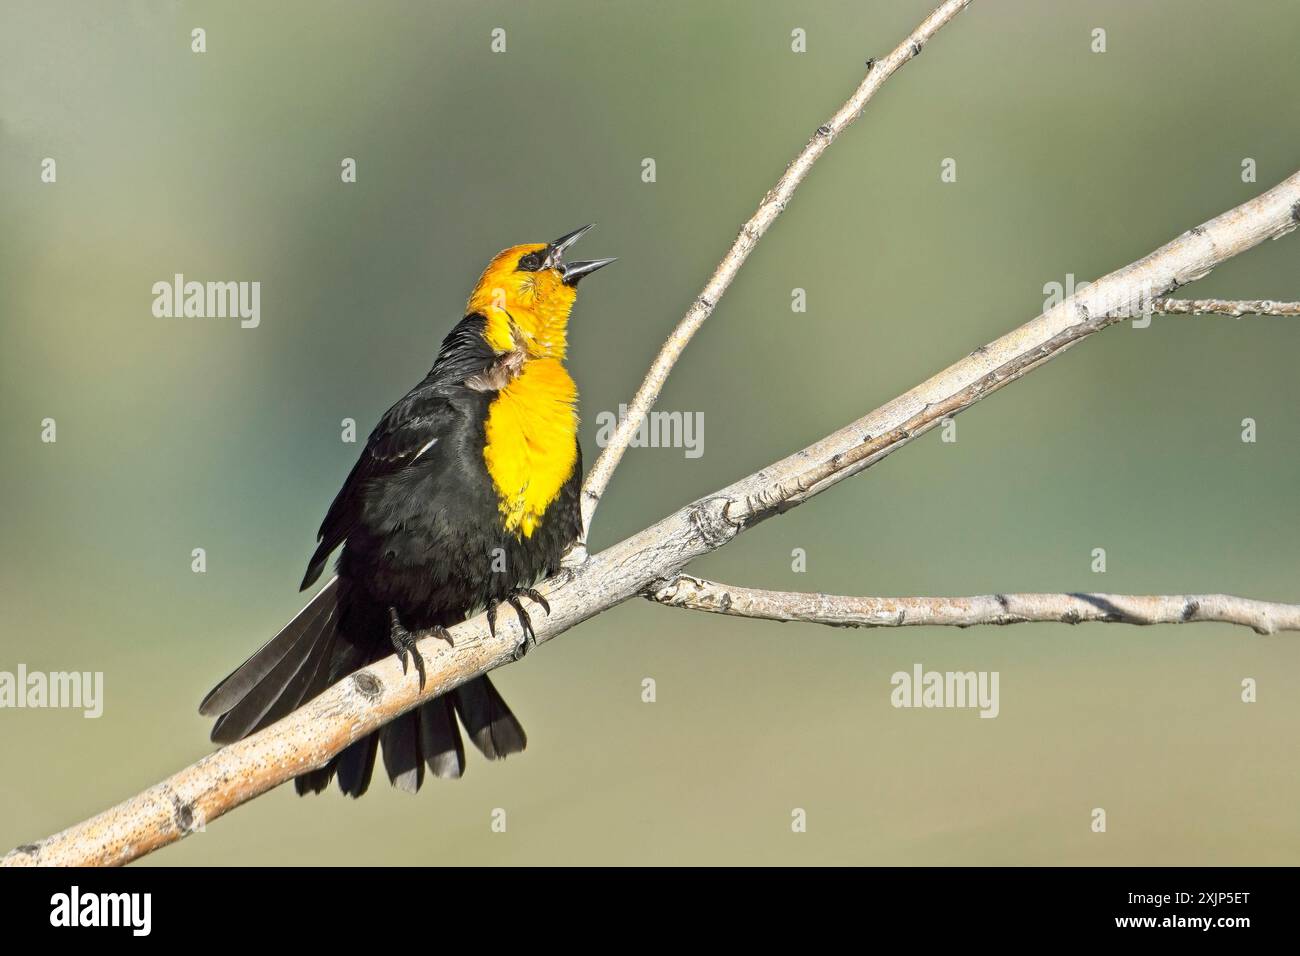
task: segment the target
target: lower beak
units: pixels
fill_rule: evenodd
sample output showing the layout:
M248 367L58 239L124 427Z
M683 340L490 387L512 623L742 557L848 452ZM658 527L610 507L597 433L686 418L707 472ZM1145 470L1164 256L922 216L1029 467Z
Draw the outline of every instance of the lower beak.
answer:
M573 287L584 277L616 261L616 257L611 257L594 260L578 261L560 265L559 269L563 283Z

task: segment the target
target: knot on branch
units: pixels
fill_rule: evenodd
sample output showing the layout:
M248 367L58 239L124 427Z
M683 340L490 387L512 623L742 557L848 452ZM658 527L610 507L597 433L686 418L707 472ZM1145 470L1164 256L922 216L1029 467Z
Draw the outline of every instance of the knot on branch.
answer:
M179 795L173 790L168 787L168 794L172 807L173 823L182 834L188 834L201 828L201 822L196 815L192 804L181 799Z
M686 607L702 610L713 610L723 613L729 612L734 604L731 593L723 587L718 587L708 582L684 573L679 573L669 578L663 579L651 584L644 593L654 601L670 606Z
M688 603L696 597L704 586L704 582L684 573L679 573L669 577L656 580L647 587L644 593L656 602L668 605L680 605Z
M727 498L716 497L703 500L690 510L689 518L692 529L711 550L718 548L730 541L740 530L738 525L730 519L728 512L730 503Z
M756 523L774 514L781 514L795 506L789 499L796 494L801 494L807 490L801 480L782 482L747 496L744 503L742 518L742 523Z
M352 680L354 687L366 700L371 701L377 700L382 696L383 690L382 682L369 671L362 670L353 675Z

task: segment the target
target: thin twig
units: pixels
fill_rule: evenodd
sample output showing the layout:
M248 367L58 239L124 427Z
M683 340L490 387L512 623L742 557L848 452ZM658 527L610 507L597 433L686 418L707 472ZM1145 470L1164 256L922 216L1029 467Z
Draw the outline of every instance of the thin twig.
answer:
M754 214L742 227L729 250L658 353L628 409L586 477L581 498L582 532L576 548L581 555L596 508L642 419L655 404L669 374L693 336L712 313L751 252L792 198L794 193L829 145L856 120L876 92L901 66L919 54L933 35L973 1L945 0L885 58L868 61L868 72L858 88L829 120L819 127L774 186L766 193Z
M1151 311L1157 314L1186 315L1215 314L1237 317L1245 315L1261 315L1294 316L1300 315L1300 302L1282 302L1271 300L1239 300L1205 299L1192 300L1169 298L1161 298L1151 302Z
M1131 303L1207 274L1215 265L1262 242L1291 233L1300 218L1300 172L1269 191L1188 232L1138 262L1113 273L1007 335L979 349L921 385L813 445L685 507L541 586L552 607L550 616L532 618L539 644L675 576L692 560L721 547L758 520L802 502L898 449L924 430L935 408L954 414L1051 359L1086 336L1116 321L1104 309L1108 302ZM422 690L414 669L406 676L394 655L346 677L274 725L210 755L159 784L90 819L36 843L19 847L0 859L0 865L100 865L125 863L184 837L232 809L312 768L320 767L343 748L410 709L512 659L522 635L512 615L500 620L493 636L482 614L451 629L454 648L438 637L424 637L417 646L427 663L428 683ZM876 444L873 435L895 436L890 442Z
M1267 602L1221 594L1142 596L1095 593L1043 594L1013 593L959 597L865 597L779 591L739 587L680 574L646 594L651 600L669 606L754 619L813 623L843 627L959 626L1002 625L1035 622L1077 624L1085 621L1142 625L1218 622L1248 627L1261 634L1300 630L1300 605Z

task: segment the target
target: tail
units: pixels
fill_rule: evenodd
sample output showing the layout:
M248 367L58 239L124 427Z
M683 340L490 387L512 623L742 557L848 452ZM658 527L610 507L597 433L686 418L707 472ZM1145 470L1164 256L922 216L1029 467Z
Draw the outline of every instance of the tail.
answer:
M339 581L336 576L281 631L213 689L200 704L199 713L205 716L219 716L210 736L213 742L225 744L241 739L286 715L304 701L319 694L329 683L330 665L340 638L337 626Z
M421 788L426 768L435 778L456 779L464 773L465 753L457 721L458 714L476 748L488 759L496 759L525 750L527 734L486 675L482 676L393 720L379 731L353 743L323 767L297 777L294 785L299 794L323 792L336 775L342 793L358 798L369 788L378 749L382 746L384 768L393 786L412 794Z
M295 779L297 793L322 792L336 775L342 792L357 798L367 791L381 743L385 769L394 787L416 793L422 784L425 768L437 778L458 778L464 773L465 755L456 715L464 725L475 747L492 760L525 750L527 734L486 675L396 718L380 730L354 742L323 767ZM340 633L340 581L334 577L289 624L209 693L198 708L201 715L218 717L210 736L215 743L232 743L269 725L317 695L342 676L383 656L364 652Z

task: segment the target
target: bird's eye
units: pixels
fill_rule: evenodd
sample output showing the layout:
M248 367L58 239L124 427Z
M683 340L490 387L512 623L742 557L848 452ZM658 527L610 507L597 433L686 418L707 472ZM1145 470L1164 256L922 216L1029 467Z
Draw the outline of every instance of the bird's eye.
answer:
M533 252L522 257L519 262L518 267L518 271L534 272L540 269L543 261L539 253Z

